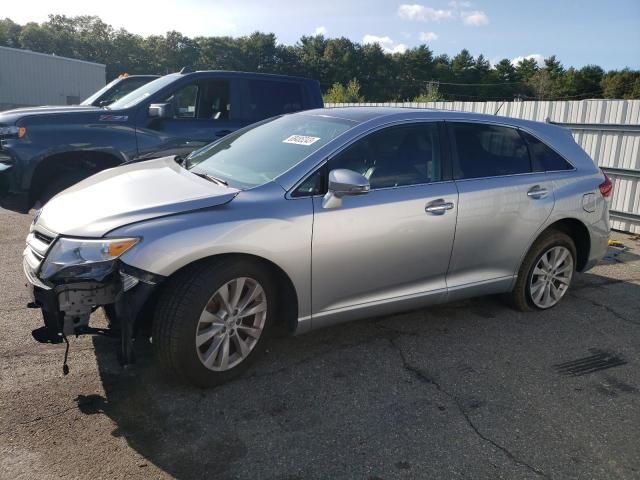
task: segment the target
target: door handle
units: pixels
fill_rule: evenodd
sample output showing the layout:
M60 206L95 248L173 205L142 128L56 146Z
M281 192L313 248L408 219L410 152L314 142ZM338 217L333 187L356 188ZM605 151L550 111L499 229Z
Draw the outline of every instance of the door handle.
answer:
M541 187L537 185L533 187L527 192L527 195L531 198L536 199L540 199L546 197L548 194L548 190L545 188Z
M445 202L441 199L439 199L429 203L425 208L425 212L435 215L440 215L444 214L448 210L453 209L454 205L452 202Z
M218 137L222 137L227 135L233 132L230 130L220 130L215 133L215 135Z

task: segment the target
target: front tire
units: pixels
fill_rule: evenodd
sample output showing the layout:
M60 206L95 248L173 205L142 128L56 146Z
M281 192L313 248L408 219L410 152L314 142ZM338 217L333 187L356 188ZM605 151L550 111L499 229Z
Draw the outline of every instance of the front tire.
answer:
M158 303L154 320L152 338L155 352L162 368L173 376L201 387L209 387L221 384L243 373L263 352L272 329L275 307L276 292L272 276L267 268L257 262L235 259L229 259L222 261L201 263L185 269L167 283Z
M521 311L545 310L553 307L559 303L568 290L575 272L576 258L576 249L573 240L563 232L553 230L544 233L537 239L527 254L519 270L516 284L511 294L511 301L515 308Z

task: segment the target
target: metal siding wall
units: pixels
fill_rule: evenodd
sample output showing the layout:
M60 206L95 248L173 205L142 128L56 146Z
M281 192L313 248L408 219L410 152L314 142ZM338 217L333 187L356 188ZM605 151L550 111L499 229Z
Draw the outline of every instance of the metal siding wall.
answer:
M640 234L640 100L584 100L582 101L535 101L513 102L432 102L425 103L403 102L347 104L326 104L327 107L354 106L390 106L463 111L488 114L493 114L499 109L498 115L538 121L544 121L548 118L553 122L564 124L572 130L575 140L591 157L600 167L626 170L626 172L614 171L607 172L614 183L614 193L611 205L612 215L611 227L615 229Z
M101 64L82 61L10 48L0 47L0 105L20 105L24 106L47 105L67 105L67 96L77 96L82 100L105 85L106 75L106 67Z

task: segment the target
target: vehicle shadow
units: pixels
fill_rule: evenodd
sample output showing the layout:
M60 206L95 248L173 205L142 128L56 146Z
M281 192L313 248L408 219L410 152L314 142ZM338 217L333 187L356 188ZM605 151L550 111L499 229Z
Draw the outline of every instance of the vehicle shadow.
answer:
M130 447L169 475L179 478L257 478L269 462L281 466L279 478L303 478L303 460L282 458L289 449L314 449L317 444L332 449L332 430L324 428L324 412L327 406L318 399L326 399L329 388L337 405L344 401L343 396L353 398L385 398L377 400L392 405L398 401L391 391L370 382L398 382L403 370L386 380L387 368L402 369L397 352L393 347L394 341L405 334L435 338L446 350L460 348L454 334L445 335L450 327L463 329L467 337L490 343L515 314L497 297L485 297L394 316L353 322L301 336L275 339L264 357L242 378L210 390L203 390L167 381L154 367L151 345L144 342L136 344L137 364L123 370L116 361L117 341L106 337L94 336L93 343L105 395L81 395L77 397L78 408L86 415L105 414L117 425L112 435L125 438ZM590 295L588 288L594 291L611 284L624 298L640 298L640 285L587 272L576 279L575 294L563 301L576 307ZM375 408L339 408L341 425L376 424L378 412ZM627 252L623 261L640 263L640 256ZM380 363L369 364L369 354L380 357ZM358 362L358 356L367 356L367 361ZM615 255L604 262L617 262ZM504 335L513 335L508 328Z

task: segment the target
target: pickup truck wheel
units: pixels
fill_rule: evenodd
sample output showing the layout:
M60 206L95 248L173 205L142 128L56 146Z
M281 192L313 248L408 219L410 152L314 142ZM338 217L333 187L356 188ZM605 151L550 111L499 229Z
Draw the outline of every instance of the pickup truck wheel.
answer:
M222 262L201 264L180 273L167 284L157 306L153 325L152 342L162 368L172 375L201 387L209 387L223 383L237 376L247 369L263 351L272 327L276 296L272 277L267 269L255 262L227 260Z
M557 231L549 231L539 237L528 252L519 270L516 284L511 294L512 303L516 309L523 311L544 310L553 307L559 303L569 289L575 271L576 259L576 250L574 242L567 234Z

